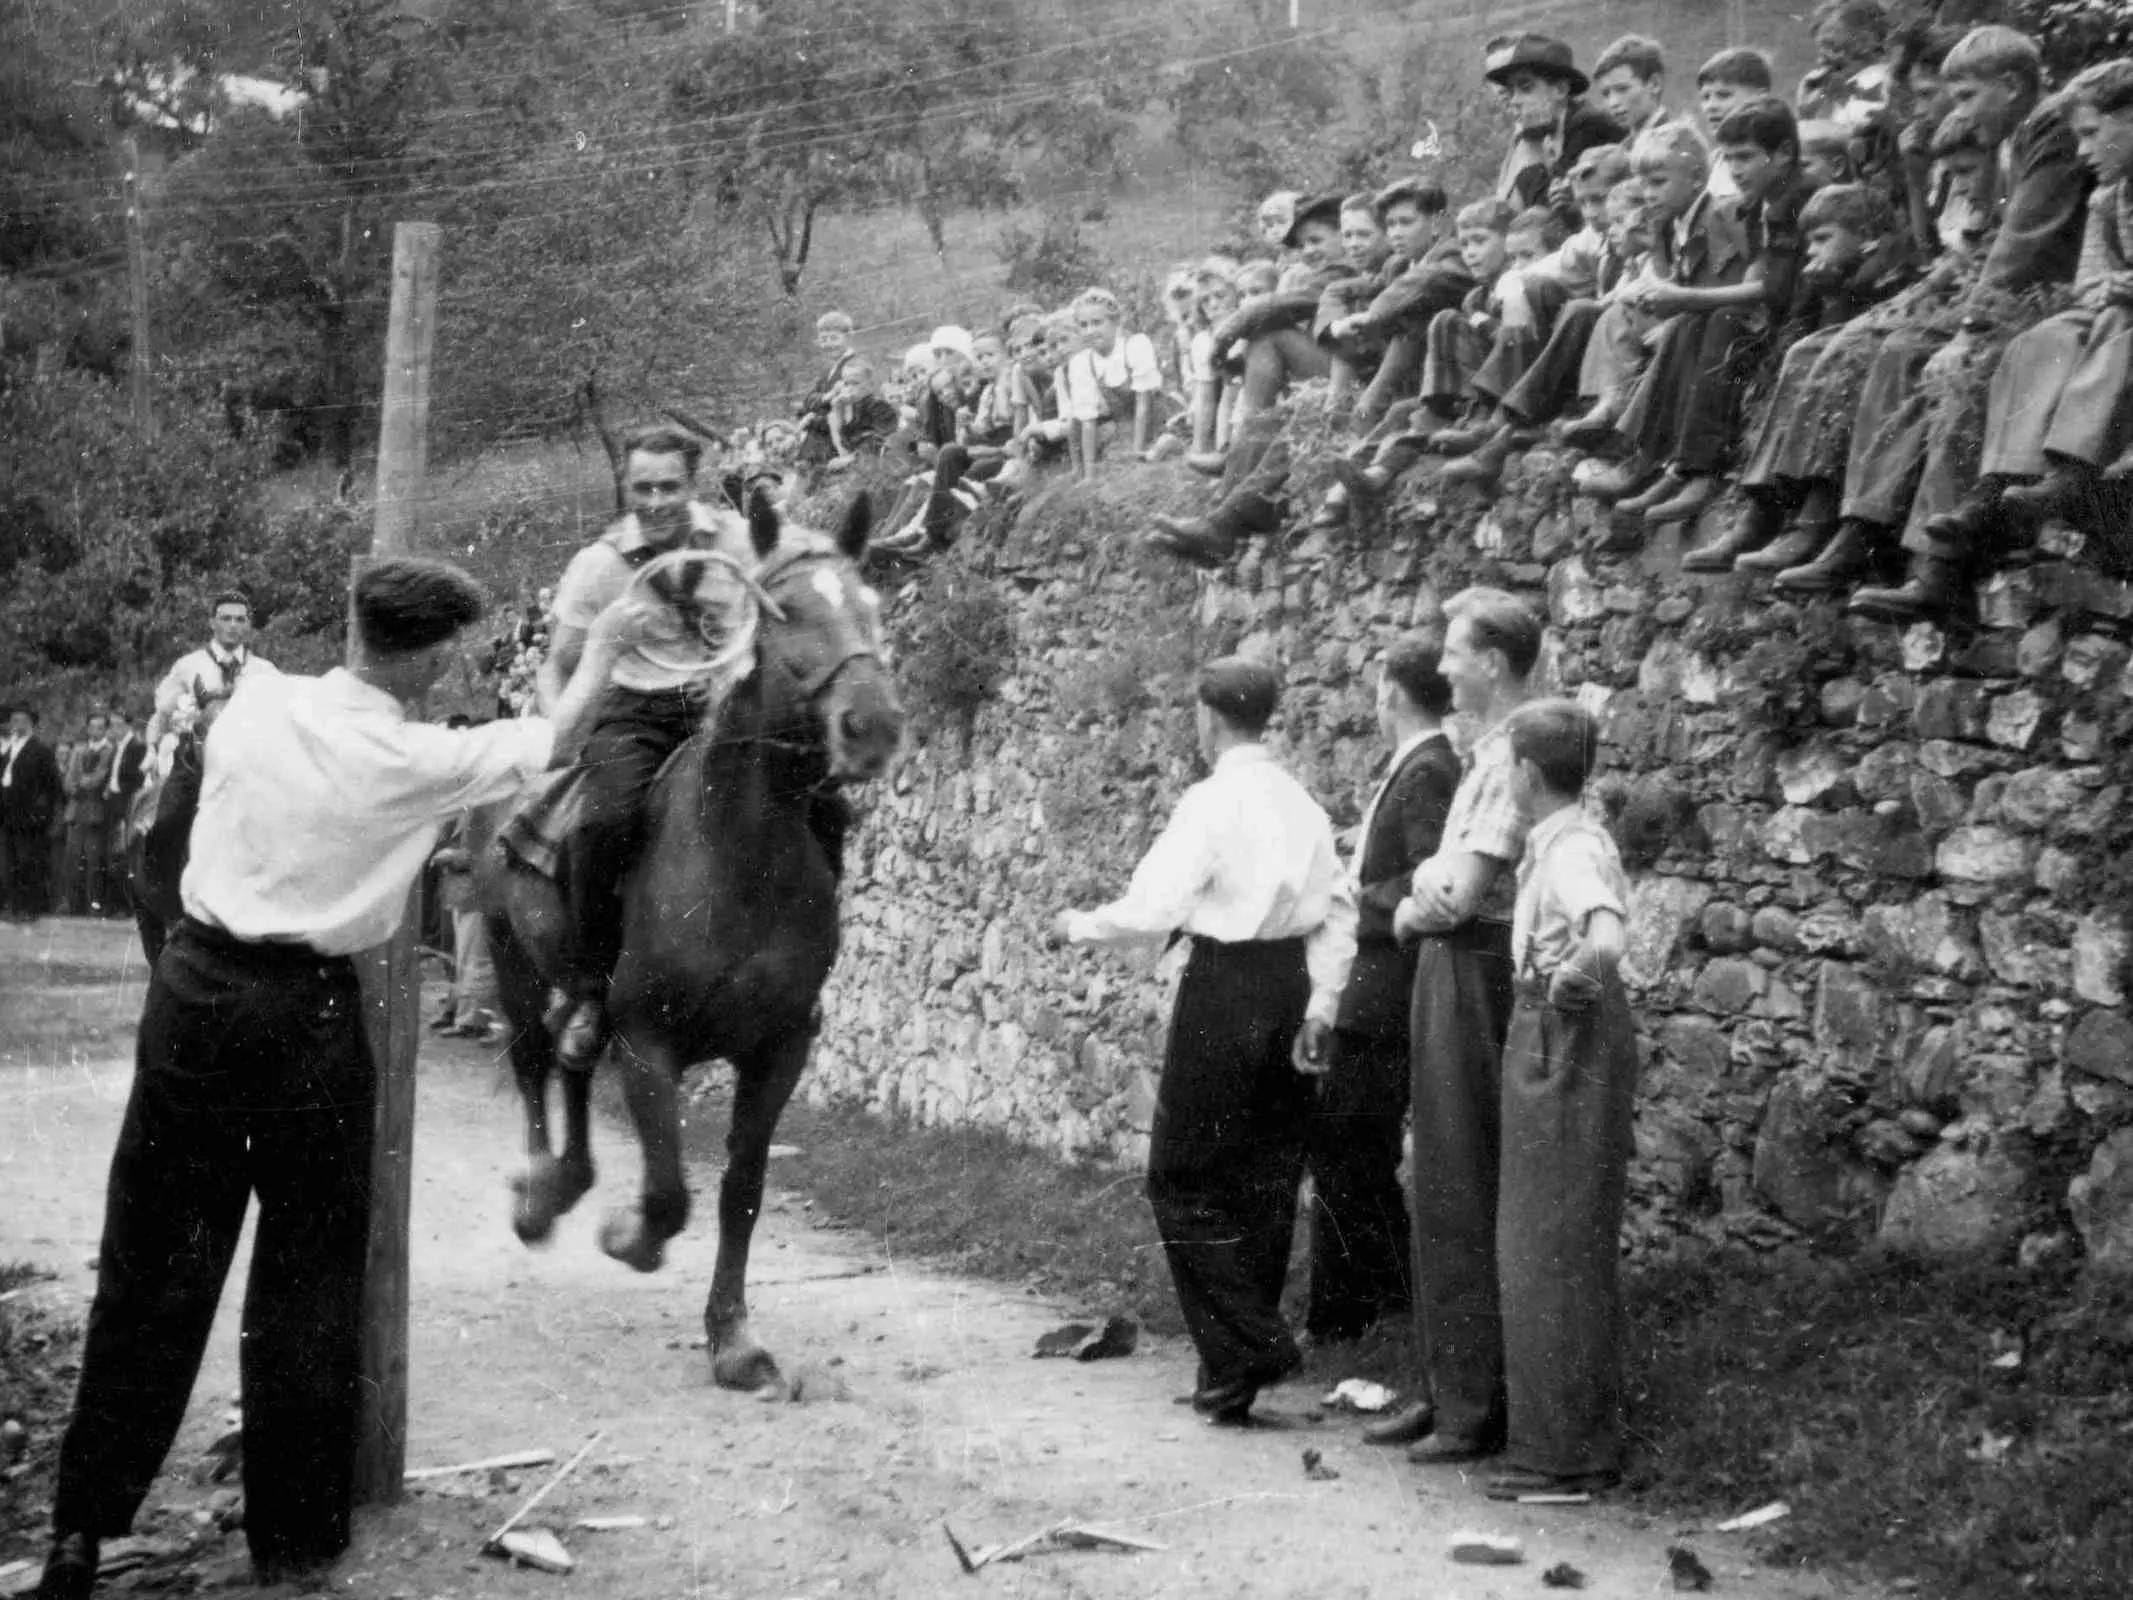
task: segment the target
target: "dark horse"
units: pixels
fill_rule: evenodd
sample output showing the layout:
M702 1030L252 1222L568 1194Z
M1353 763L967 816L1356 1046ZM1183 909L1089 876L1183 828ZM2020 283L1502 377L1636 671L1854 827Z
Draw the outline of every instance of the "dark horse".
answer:
M762 607L753 670L666 767L651 797L643 853L625 885L624 946L608 992L612 1046L645 1165L637 1202L610 1212L600 1231L603 1250L641 1272L655 1270L690 1209L681 1160L678 1079L689 1064L723 1057L735 1068L734 1100L719 1207L719 1247L704 1318L716 1381L752 1389L777 1377L776 1361L749 1334L745 1289L747 1261L775 1125L802 1072L819 1020L818 996L839 948L837 905L844 809L835 787L879 777L898 748L904 720L882 653L877 602L858 575L871 513L861 496L835 538L781 526L777 512L758 496L746 520ZM554 883L520 865L492 841L481 851L476 872L493 944L501 1002L514 1028L511 1056L525 1105L529 1167L515 1179L514 1227L525 1242L539 1242L593 1184L587 1110L590 1073L563 1073L564 1149L551 1153L546 1099L556 1048L543 1016L548 990L562 975L567 912Z

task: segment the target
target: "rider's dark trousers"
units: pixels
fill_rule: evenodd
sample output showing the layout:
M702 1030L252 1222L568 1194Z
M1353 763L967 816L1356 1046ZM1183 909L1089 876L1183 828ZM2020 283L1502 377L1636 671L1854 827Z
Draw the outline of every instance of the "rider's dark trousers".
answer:
M1290 1051L1308 1006L1310 985L1302 939L1230 944L1197 937L1177 995L1152 1129L1147 1189L1187 1328L1199 1352L1206 1385L1273 1377L1293 1367L1298 1351L1279 1307L1292 1238L1314 1080L1295 1072Z
M151 979L139 1032L136 1075L111 1166L96 1296L90 1314L75 1410L61 1447L54 1528L104 1537L126 1533L181 1424L251 1196L258 1197L259 1217L244 1307L241 1355L245 1529L256 1562L303 1564L327 1560L346 1547L359 1389L360 1320L369 1220L374 1078L352 964L293 945L245 944L187 919L175 927Z
M580 984L599 993L620 954L623 882L638 853L645 830L644 812L651 787L664 762L696 728L703 712L703 700L681 689L648 693L611 686L581 760L589 768L567 876L575 943L573 964Z

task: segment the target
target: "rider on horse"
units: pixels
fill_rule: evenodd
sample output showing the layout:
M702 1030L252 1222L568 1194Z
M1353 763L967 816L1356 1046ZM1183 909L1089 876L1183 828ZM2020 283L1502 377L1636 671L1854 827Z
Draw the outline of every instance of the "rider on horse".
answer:
M620 656L581 761L587 767L566 877L574 951L567 993L573 1007L557 1042L563 1063L586 1068L596 1059L606 1040L605 993L622 941L622 888L642 844L645 801L663 764L700 723L716 687L716 667L703 646L730 631L730 617L700 614L705 595L681 595L655 584L670 614L649 625L646 640ZM693 496L702 444L677 428L642 429L626 440L623 479L628 513L572 558L556 591L551 645L537 684L545 708L568 682L593 620L654 561L678 550L709 549L731 557L741 571L754 562L741 518L715 512ZM735 585L708 601L714 610L745 592Z

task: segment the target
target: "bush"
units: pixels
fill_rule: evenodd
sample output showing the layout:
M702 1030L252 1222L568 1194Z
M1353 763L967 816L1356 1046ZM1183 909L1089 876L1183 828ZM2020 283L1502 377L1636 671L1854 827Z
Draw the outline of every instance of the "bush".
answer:
M1067 211L1055 208L1044 214L1039 231L1034 233L1017 223L1002 229L996 248L1005 268L1004 286L1011 291L1041 297L1069 295L1092 284L1104 282L1109 266L1103 253L1083 236L1079 219Z
M919 727L956 727L967 737L978 711L994 698L1013 667L1015 645L1014 604L998 583L969 570L956 558L939 559L903 596L904 603L890 625L897 640L898 679Z

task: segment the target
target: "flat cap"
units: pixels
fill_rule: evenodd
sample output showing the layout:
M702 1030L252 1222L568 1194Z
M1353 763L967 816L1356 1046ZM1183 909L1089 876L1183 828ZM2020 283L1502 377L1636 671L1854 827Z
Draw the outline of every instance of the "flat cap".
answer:
M1280 681L1274 670L1265 664L1239 656L1227 656L1204 665L1196 683L1197 699L1233 725L1254 733L1264 728L1272 717L1280 697Z
M1322 196L1302 198L1297 202L1293 217L1284 235L1283 244L1293 249L1299 245L1301 232L1305 225L1312 222L1328 223L1339 228L1343 197L1337 193Z

